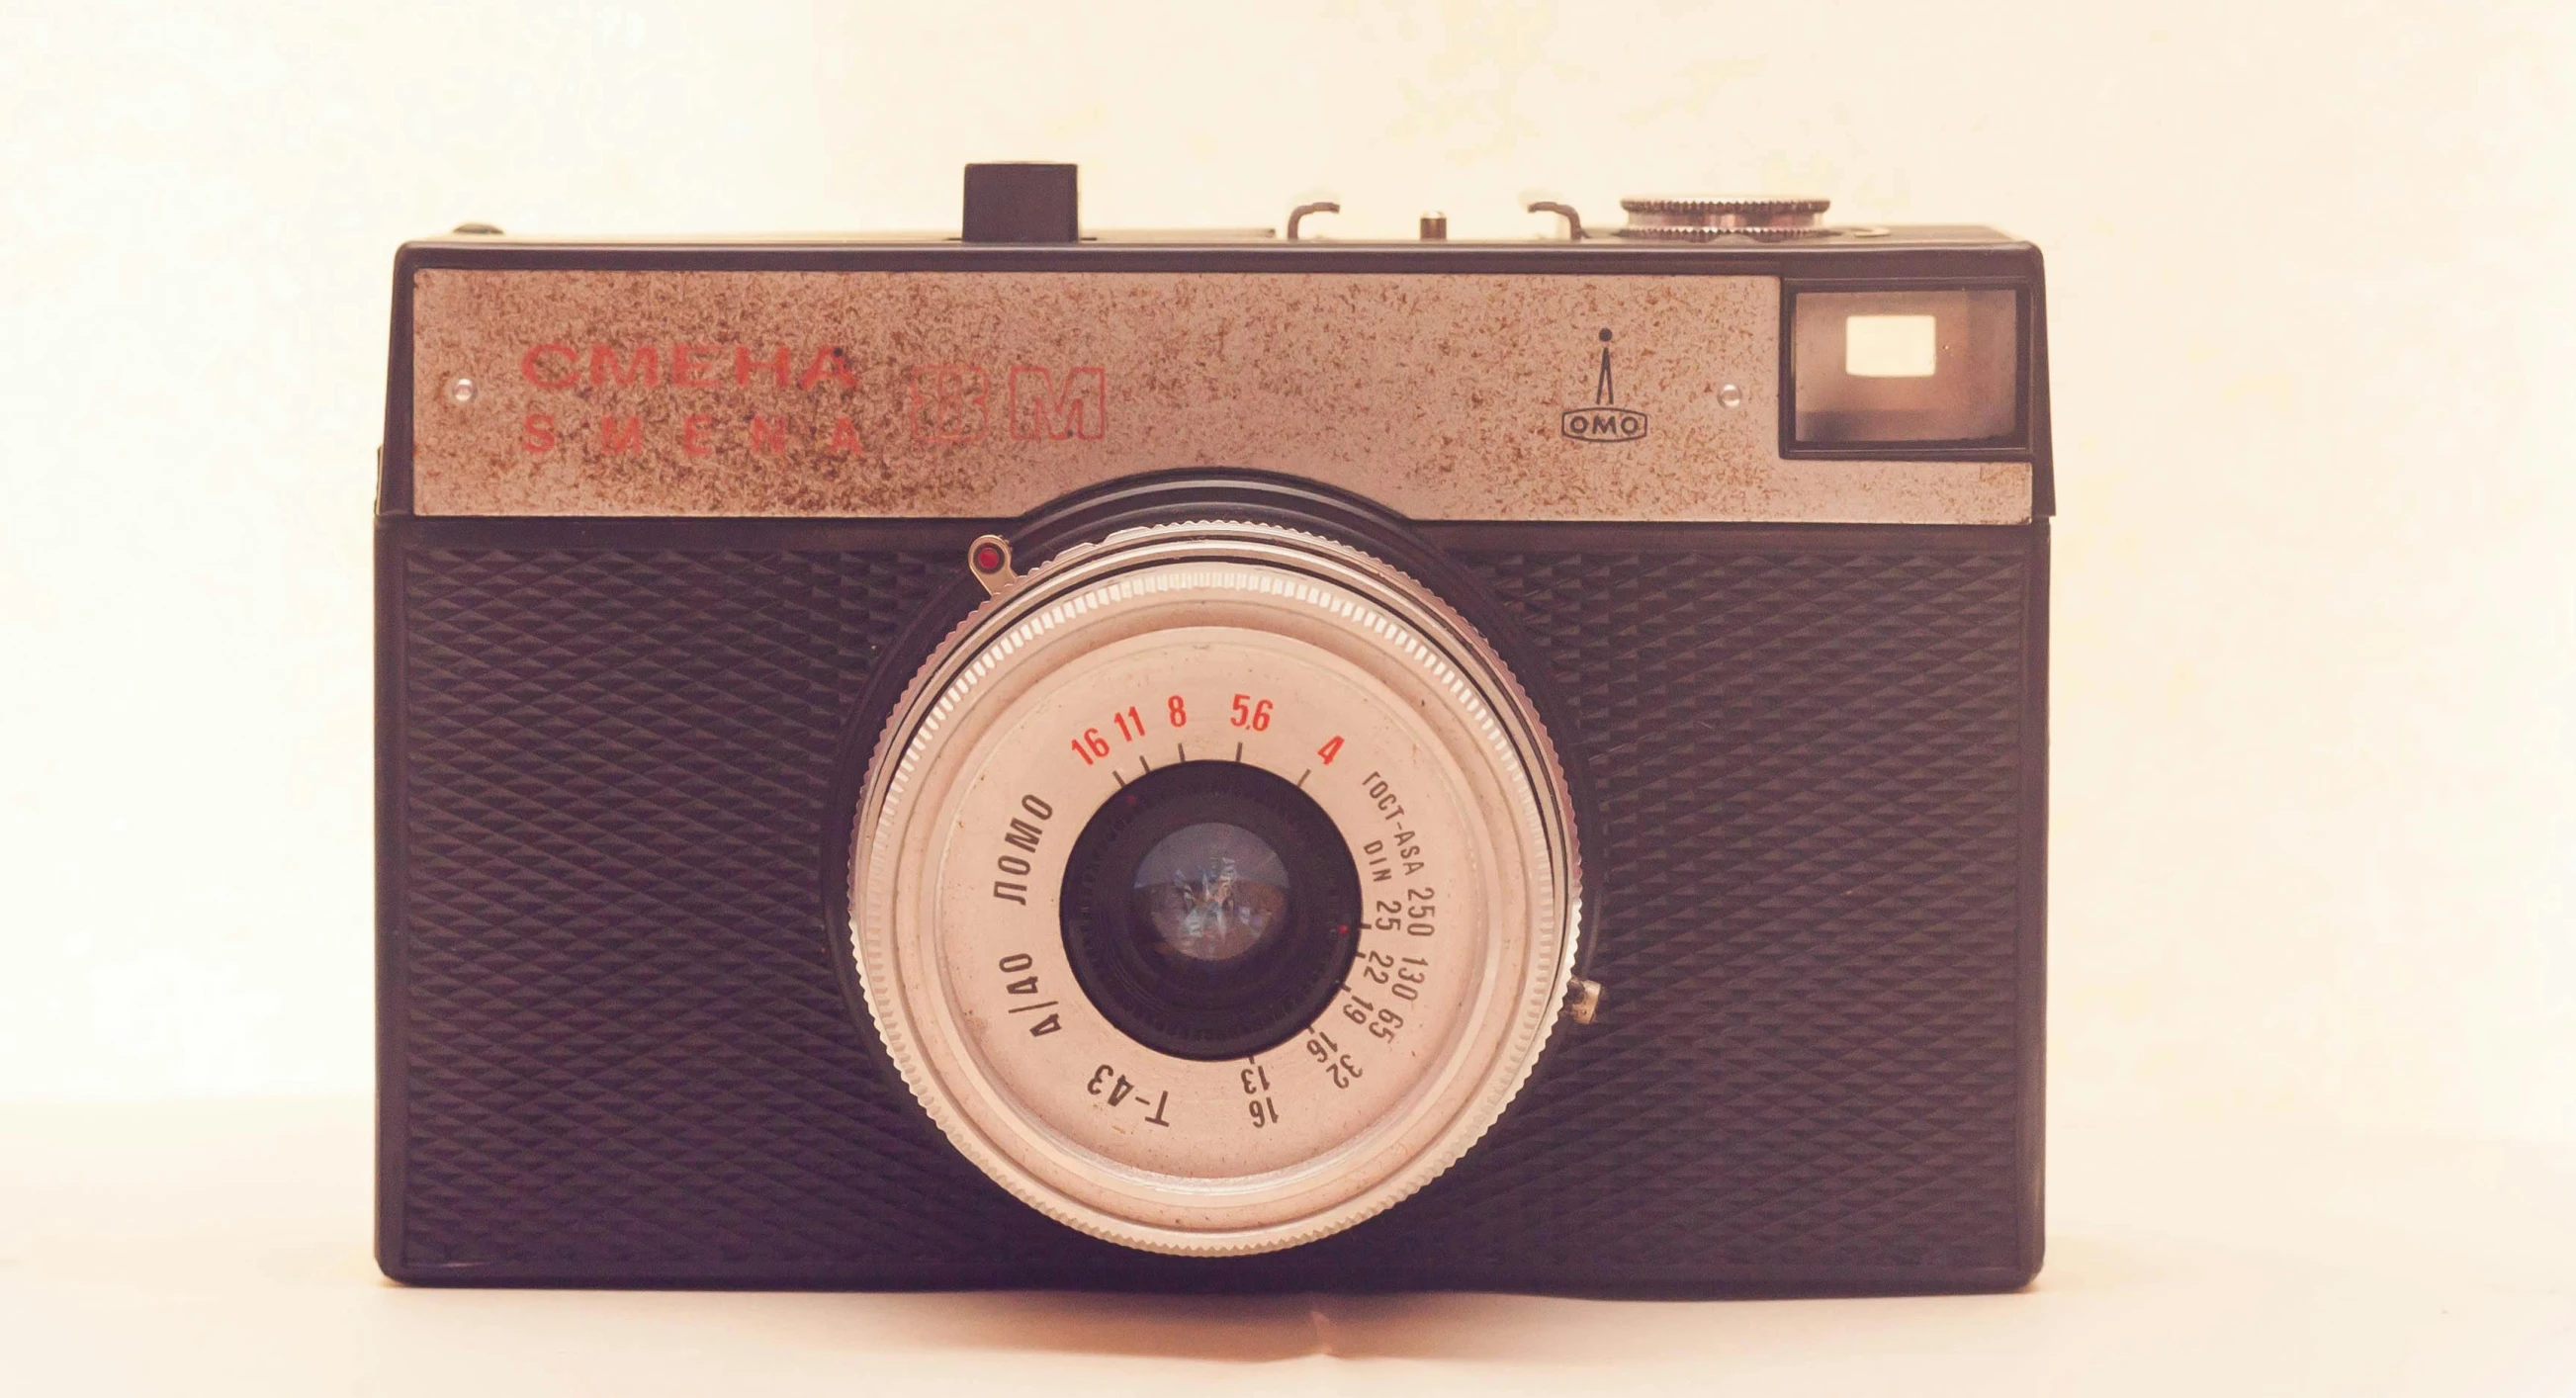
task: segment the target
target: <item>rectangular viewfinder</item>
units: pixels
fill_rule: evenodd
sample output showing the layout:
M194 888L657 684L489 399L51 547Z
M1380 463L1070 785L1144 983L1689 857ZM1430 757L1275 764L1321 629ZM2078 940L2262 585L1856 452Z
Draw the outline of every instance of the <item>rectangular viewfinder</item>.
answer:
M2018 445L2022 437L2020 310L2017 290L1987 289L1795 292L1791 315L1794 440L1801 445Z
M1932 377L1937 371L1937 317L1930 315L1853 315L1846 317L1845 373L1856 378Z

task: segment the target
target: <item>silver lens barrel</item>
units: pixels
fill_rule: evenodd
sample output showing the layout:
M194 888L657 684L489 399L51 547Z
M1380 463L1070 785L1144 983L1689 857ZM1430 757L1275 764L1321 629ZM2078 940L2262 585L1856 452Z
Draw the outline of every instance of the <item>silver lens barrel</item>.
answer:
M931 1118L967 1158L1024 1201L1071 1226L1132 1247L1191 1256L1253 1253L1310 1242L1392 1206L1455 1163L1499 1117L1543 1051L1573 973L1581 895L1573 812L1558 754L1525 691L1484 638L1436 595L1360 549L1277 525L1207 521L1141 527L1065 552L990 599L931 654L886 722L855 817L849 933L870 1016L893 1061ZM1173 1036L1206 1032L1221 1058L1145 1029L1103 984L1119 957L1135 960L1134 981L1175 1003ZM1257 968L1268 951L1211 956L1172 929L1252 917L1285 968L1225 981L1234 956ZM1095 925L1133 882L1140 933L1124 941ZM1228 1014L1235 993L1248 1008L1239 1044L1199 1021Z

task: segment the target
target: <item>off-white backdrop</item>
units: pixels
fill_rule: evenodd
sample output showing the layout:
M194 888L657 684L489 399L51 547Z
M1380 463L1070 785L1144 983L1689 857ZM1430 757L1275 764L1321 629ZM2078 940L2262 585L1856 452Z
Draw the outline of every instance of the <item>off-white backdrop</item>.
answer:
M2224 1116L2576 1139L2576 735L2576 381L2571 29L2559 5L1896 3L1328 6L938 4L567 6L0 6L0 1098L363 1093L370 1057L369 513L392 247L470 217L529 232L653 233L951 226L967 159L1077 159L1092 225L1276 224L1293 201L1330 191L1349 209L1335 231L1400 233L1434 207L1464 236L1540 230L1518 203L1543 190L1610 222L1622 191L1745 186L1824 193L1855 219L1993 221L2049 252L2058 456L2050 1095L2060 1121Z

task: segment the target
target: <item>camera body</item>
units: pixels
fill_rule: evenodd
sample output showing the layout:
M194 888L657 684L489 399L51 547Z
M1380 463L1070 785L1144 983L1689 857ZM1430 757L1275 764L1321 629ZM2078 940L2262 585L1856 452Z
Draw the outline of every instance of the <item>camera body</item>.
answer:
M456 236L398 253L378 529L379 1264L410 1283L1288 1290L1464 1289L1661 1295L2009 1289L2041 1261L2048 414L2039 252L1989 229L1831 229L1796 202L1633 201L1625 236L1387 243L1075 232L1070 170L982 167L968 178L967 238L606 245ZM1357 918L1322 912L1278 1023L1209 1028L1113 1006L1119 939L1258 926L1285 902L1321 909L1355 880ZM1307 809L1349 843L1319 864L1262 815L1226 816L1294 857L1224 856L1226 894L1137 872L1138 909L1090 943L1074 888L1124 890L1138 837L1089 814L1206 768L1204 811ZM1108 696L1067 720L1042 706L1087 684Z

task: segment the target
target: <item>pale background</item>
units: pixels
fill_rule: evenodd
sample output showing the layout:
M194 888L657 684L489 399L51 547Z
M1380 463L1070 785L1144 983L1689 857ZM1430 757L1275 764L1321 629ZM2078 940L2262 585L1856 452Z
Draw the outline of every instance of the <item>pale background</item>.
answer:
M25 5L0 3L0 1100L364 1094L370 1074L369 516L393 246L471 218L526 232L658 233L953 226L967 159L1078 160L1091 225L1276 224L1300 197L1338 195L1341 233L1400 232L1437 207L1460 236L1541 230L1518 201L1546 191L1613 223L1621 192L1743 186L1824 193L1861 221L1992 221L2048 251L2058 457L2050 1084L2055 1123L2253 1122L2576 1141L2576 732L2575 171L2576 37L2563 5L1919 4L1332 6L906 4L867 12L746 2L645 7Z

